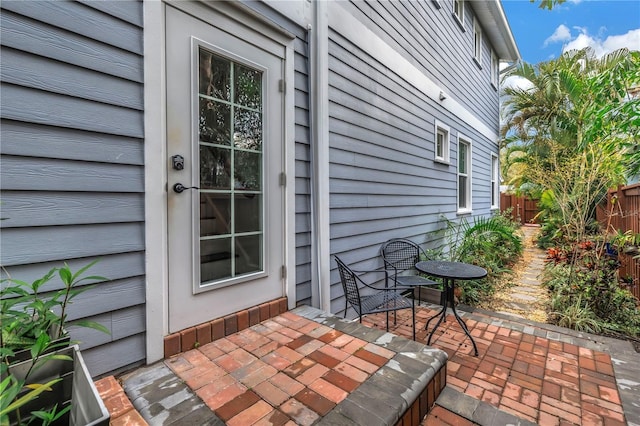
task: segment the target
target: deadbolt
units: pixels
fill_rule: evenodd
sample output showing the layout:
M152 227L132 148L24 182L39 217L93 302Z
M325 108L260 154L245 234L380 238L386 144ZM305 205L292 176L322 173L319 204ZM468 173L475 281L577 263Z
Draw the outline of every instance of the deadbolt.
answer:
M173 169L178 170L183 170L184 168L184 157L180 155L175 155L171 157Z

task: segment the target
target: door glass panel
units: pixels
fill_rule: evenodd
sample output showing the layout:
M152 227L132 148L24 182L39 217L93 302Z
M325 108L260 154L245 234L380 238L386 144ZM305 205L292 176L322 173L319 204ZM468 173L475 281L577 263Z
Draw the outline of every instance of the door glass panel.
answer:
M235 213L235 218L236 232L242 233L249 232L259 232L262 228L262 218L261 214L262 208L262 196L254 193L246 193L248 194L236 195L235 198L235 204L236 208Z
M253 272L257 270L262 270L262 235L253 235L236 237L236 274L239 275Z
M262 78L262 72L240 65L236 65L235 70L235 92L235 102L243 106L253 109L262 110L262 86L261 82Z
M201 144L200 147L200 189L230 189L231 163L231 149L214 147Z
M223 235L229 234L231 230L231 200L229 194L213 193L206 193L200 192L200 232L201 236Z
M231 94L231 62L225 59L215 55L203 49L200 49L200 57L199 90L201 94L223 100L229 101Z
M262 146L262 114L259 112L237 107L234 114L234 130L233 137L235 147L250 150L261 150Z
M261 168L262 156L260 153L237 151L235 153L234 178L234 185L236 190L241 191L249 190L252 191L260 191L261 187L261 182L262 172Z
M264 243L263 144L263 72L224 58L200 46L198 58L199 108L200 221L200 258L201 284L209 284L264 270Z
M217 101L205 98L200 98L199 105L200 105L199 122L199 127L200 141L224 145L230 145L231 113L230 106Z
M232 276L232 261L231 238L205 240L200 242L200 261L201 281L206 282L228 278Z

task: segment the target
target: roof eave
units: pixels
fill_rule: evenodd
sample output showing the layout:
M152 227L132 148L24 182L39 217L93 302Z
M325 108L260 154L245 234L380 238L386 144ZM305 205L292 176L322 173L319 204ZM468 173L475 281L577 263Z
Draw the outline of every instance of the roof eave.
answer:
M500 0L469 0L471 5L483 28L484 33L492 45L494 50L500 59L509 62L514 62L521 59L520 53L514 38L509 24Z

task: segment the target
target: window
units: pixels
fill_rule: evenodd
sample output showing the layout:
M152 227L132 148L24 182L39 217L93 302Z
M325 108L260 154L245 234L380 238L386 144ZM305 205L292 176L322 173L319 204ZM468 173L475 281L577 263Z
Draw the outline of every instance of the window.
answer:
M199 51L199 90L198 94L199 110L198 124L199 128L200 246L200 272L202 284L232 279L240 276L263 271L264 238L263 143L263 83L264 71L252 68L216 54L200 46Z
M435 124L435 145L434 149L435 153L435 161L446 163L449 163L449 127L442 124L436 121Z
M455 18L456 18L458 23L464 31L464 0L453 0L453 14Z
M498 86L499 64L499 61L497 55L492 49L491 54L491 83L497 90Z
M474 59L477 65L482 69L482 30L477 18L474 21Z
M458 212L467 212L471 211L471 141L466 139L463 135L459 135L458 140Z
M491 155L491 208L496 210L499 206L499 160L498 156L493 152Z

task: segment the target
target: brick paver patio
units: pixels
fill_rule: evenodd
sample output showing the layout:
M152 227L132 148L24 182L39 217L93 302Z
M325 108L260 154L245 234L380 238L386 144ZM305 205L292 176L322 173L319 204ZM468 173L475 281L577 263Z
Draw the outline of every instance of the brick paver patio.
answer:
M399 355L394 345L384 347L374 343L388 341L383 314L364 317L363 324L381 331L359 327L361 339L348 334L357 324L343 323L343 332L289 312L285 312L270 320L167 359L160 366L138 375L127 383L129 398L133 394L133 407L112 377L97 383L111 412L113 425L143 425L150 414L149 424L223 424L237 425L260 424L375 424L365 410L351 418L360 420L335 423L335 411L376 376L394 373L393 369L381 374ZM533 323L489 312L462 312L478 347L479 357L472 356L473 347L451 315L434 334L432 345L448 354L447 367L436 374L437 383L448 383L438 396L437 384L420 397L420 406L405 414L415 418L405 424L418 424L424 406L436 404L422 421L423 425L533 425L621 425L638 423L637 396L640 355L627 349L628 343L579 333L549 325ZM419 343L426 341L425 322L439 307L418 307L416 314ZM411 314L401 310L390 332L407 337L411 336ZM371 410L379 410L378 416L389 412L388 402L401 391L393 391L368 399ZM418 366L408 377L415 378L428 367L429 363ZM404 353L412 345L423 346L404 339L399 350ZM185 417L181 404L194 411ZM161 404L153 402L150 397L165 401Z
M447 386L451 388L525 420L543 425L575 424L580 425L626 425L611 358L609 354L561 341L540 337L534 327L521 327L517 330L467 318L466 323L478 346L479 357L473 356L473 347L453 317L449 315L446 322L437 329L432 340L432 346L444 350L449 356L447 367ZM432 309L420 308L417 313L418 341L426 341L427 333L424 329L427 318L438 311ZM411 313L402 311L398 315L397 324L391 331L410 337ZM362 324L380 328L385 328L384 314L366 316ZM430 420L435 421L437 412L433 412Z

